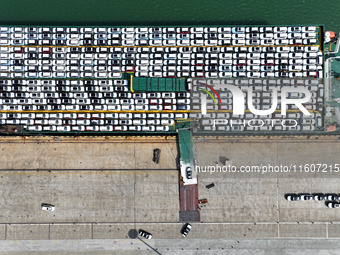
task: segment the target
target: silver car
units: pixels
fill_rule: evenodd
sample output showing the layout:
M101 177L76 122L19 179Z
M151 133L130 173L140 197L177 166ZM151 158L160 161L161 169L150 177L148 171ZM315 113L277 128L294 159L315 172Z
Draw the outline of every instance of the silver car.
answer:
M50 204L42 203L41 205L41 209L45 211L54 211L55 210L55 206Z

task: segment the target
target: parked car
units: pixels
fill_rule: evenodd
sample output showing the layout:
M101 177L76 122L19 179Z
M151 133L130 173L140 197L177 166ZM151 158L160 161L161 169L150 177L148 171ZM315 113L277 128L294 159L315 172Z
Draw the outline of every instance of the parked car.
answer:
M308 194L299 194L300 200L305 200L305 201L309 200L313 200L314 198L312 195Z
M288 194L284 197L289 201L299 201L300 199L300 197L298 195L294 194Z
M152 234L151 234L148 232L141 229L139 229L138 234L147 239L151 239L152 238Z
M314 200L319 201L327 200L327 196L323 194L314 194Z
M334 202L327 202L326 205L330 208L340 208L340 203Z
M182 228L181 233L183 237L186 237L191 230L192 229L192 225L190 223L186 223Z
M339 201L339 196L336 194L326 194L327 200L330 201Z
M42 203L41 205L41 209L45 211L54 211L55 210L55 206L50 204Z

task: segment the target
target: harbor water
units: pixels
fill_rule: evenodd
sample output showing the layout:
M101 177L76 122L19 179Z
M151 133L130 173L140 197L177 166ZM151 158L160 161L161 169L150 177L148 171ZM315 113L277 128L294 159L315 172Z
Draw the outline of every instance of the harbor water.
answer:
M227 0L212 1L201 0L193 1L173 0L169 1L151 0L72 0L45 1L41 0L18 0L14 1L0 0L0 8L1 12L0 23L4 25L267 25L324 24L328 30L340 31L339 24L340 2L336 0L329 0L325 1L315 0L242 0L233 1Z

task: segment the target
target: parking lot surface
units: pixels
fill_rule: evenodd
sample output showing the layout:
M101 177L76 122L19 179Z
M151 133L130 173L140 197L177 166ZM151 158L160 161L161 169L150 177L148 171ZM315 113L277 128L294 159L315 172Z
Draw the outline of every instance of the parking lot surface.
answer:
M199 172L199 193L200 199L207 198L209 203L201 208L201 221L206 222L324 222L340 221L337 210L328 208L323 201L296 201L292 202L285 199L285 194L292 193L298 194L303 193L331 193L340 194L340 188L338 184L340 172L331 172L329 167L325 172L321 171L317 172L295 171L278 173L262 172L247 173L241 171L241 166L257 166L270 164L273 166L294 164L298 166L307 164L311 165L321 163L329 166L339 164L337 153L340 149L340 144L337 140L321 141L270 141L263 140L234 142L235 140L215 142L209 141L203 142L196 142L195 147L198 166L222 166L220 158L228 158L231 165L236 166L236 172L217 172ZM208 189L204 186L214 182L215 187Z
M71 171L33 172L1 172L0 179L2 194L1 200L0 223L50 223L115 222L173 222L178 220L179 205L178 200L178 172L174 170L164 172L160 171ZM41 211L41 203L55 204L56 210L52 212Z
M154 139L152 144L148 139L140 139L120 141L101 138L102 142L87 141L83 138L79 141L72 141L71 137L59 142L53 138L36 138L36 140L19 141L14 139L5 143L2 139L0 147L4 152L2 156L5 166L0 174L0 181L2 192L0 214L0 238L9 240L36 239L106 239L129 238L130 230L142 228L152 233L155 239L181 238L180 230L183 224L179 222L179 174L176 162L178 155L176 139ZM200 206L200 222L193 223L193 229L187 238L196 239L204 235L205 239L224 238L287 238L291 237L312 238L340 238L340 218L337 209L330 209L321 201L302 201L288 202L283 195L289 193L340 193L338 173L250 173L198 172L198 191L199 199L207 198L209 203ZM258 139L243 140L227 139L216 141L217 138L195 143L195 153L198 165L222 165L228 162L240 169L241 165L262 164L289 164L293 161L297 164L315 163L336 164L340 145L336 139L329 139L306 141L299 139L290 141ZM31 162L39 171L30 168L24 172L25 161L19 156L21 152L28 161L29 155L26 146L35 147L37 152L33 151ZM154 148L161 148L160 164L152 163L152 153ZM56 210L52 212L41 211L40 203L50 203L56 206ZM209 190L205 186L212 183L216 185ZM85 169L80 167L82 160L86 161ZM11 152L14 156L5 158ZM81 154L84 148L89 150ZM296 151L301 151L296 158Z
M148 170L152 169L173 170L177 168L176 162L177 152L176 142L175 138L163 139L150 138L150 139L137 138L98 137L92 138L84 137L80 137L76 139L72 137L49 137L18 137L0 139L0 159L1 163L0 170L48 170L52 169L61 170L108 170L143 169ZM155 164L152 160L153 156L153 149L161 148L161 156L159 164Z

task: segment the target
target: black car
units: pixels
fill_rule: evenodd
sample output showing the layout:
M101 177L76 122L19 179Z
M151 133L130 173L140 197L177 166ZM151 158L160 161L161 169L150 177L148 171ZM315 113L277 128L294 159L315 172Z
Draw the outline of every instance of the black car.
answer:
M279 65L279 70L282 71L288 71L289 70L289 66L287 65L282 64L284 65Z
M106 46L107 44L107 40L98 40L98 45L101 46Z
M289 73L287 72L280 72L280 77L288 77L289 75Z
M70 48L70 53L81 53L81 48L77 47L74 47Z
M27 55L27 59L32 60L38 59L38 55L35 53L28 53Z
M213 33L209 33L211 34L207 34L206 37L208 37L209 40L217 40L217 34Z
M20 59L15 59L17 60L12 60L12 64L16 66L23 66L24 64L24 60Z
M312 195L305 193L301 193L300 195L299 193L300 199L301 200L306 200L304 201L314 200L314 197Z
M177 96L180 100L181 99L187 98L187 94L183 92L179 93L178 92Z
M161 150L157 148L158 149L154 149L153 154L153 162L157 164L159 164Z
M314 198L314 200L318 201L322 201L327 200L327 196L323 194L319 193L317 194L313 194Z
M83 40L83 45L88 46L90 46L94 44L93 40Z
M42 33L42 39L52 39L52 35L49 33Z
M121 61L119 60L111 60L111 65L114 66L120 66L121 65Z
M189 223L186 223L182 228L181 233L183 237L186 237L190 231L192 227L193 226Z
M140 235L145 238L147 239L151 239L152 238L152 234L151 234L148 232L141 229L138 231L139 235Z
M85 53L95 53L95 48L89 47L85 47L84 49Z
M134 65L135 63L135 61L133 60L126 60L125 65Z

